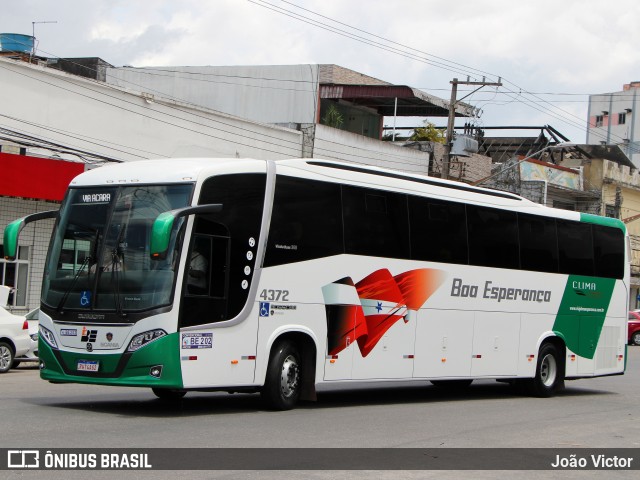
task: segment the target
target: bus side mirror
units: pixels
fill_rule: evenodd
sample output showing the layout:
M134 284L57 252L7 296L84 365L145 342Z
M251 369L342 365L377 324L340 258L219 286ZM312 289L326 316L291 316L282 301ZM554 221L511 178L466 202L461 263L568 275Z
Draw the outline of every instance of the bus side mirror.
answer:
M15 260L18 248L19 234L26 225L32 222L56 217L58 213L58 210L52 210L25 216L10 223L5 227L4 232L3 242L5 259L11 261Z
M218 213L223 209L223 204L207 204L209 205L192 206L161 213L156 219L152 226L150 244L150 255L153 260L161 260L166 258L172 234L176 220L181 217L198 214Z

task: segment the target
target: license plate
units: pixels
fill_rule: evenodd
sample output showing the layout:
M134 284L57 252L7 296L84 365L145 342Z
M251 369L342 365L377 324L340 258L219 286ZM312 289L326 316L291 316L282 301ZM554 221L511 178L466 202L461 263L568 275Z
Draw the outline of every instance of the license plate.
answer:
M82 371L97 372L99 368L99 362L97 361L82 360L78 360L77 365L77 371Z

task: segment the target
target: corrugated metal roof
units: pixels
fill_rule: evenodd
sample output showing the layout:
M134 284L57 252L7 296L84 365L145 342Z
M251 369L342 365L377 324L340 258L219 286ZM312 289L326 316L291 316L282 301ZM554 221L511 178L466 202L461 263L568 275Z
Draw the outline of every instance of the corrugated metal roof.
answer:
M446 117L449 113L449 102L408 86L398 85L364 85L342 84L320 84L320 99L341 99L357 105L374 109L380 114L386 116L393 116L396 97L398 102L397 107L397 116L434 116ZM474 115L474 107L459 101L456 106L456 117L469 117Z

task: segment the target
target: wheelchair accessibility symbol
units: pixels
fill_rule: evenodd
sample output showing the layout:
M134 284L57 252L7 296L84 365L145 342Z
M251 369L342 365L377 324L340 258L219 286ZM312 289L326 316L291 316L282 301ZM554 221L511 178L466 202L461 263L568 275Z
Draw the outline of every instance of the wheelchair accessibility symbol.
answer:
M260 317L268 317L270 314L270 303L266 302L260 302Z
M81 291L80 296L80 305L84 307L90 305L91 297L91 292L87 290L83 291Z

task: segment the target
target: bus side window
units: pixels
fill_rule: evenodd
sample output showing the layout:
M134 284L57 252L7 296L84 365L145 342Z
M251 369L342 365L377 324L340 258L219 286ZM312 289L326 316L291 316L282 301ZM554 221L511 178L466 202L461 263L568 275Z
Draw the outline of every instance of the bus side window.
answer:
M346 253L350 254L405 259L410 258L409 225L407 202L407 196L402 194L358 187L344 185L342 189L343 199L343 214L345 233L345 247Z
M519 245L516 213L504 210L467 205L467 215L469 242L469 250L470 264L480 266L499 268L519 269Z
M518 214L518 219L520 246L520 260L522 269L527 270L554 273L558 273L558 245L555 219L541 216L537 216L522 214Z
M559 256L559 267L560 273L590 276L594 276L594 255L592 233L592 225L578 222L562 220L557 220Z
M625 243L624 234L621 229L596 225L592 225L594 246L595 276L622 279L624 275L624 269Z
M412 259L418 260L460 264L468 264L467 228L466 223L465 204L449 202L419 197L409 196L409 206L411 241L411 251Z
M280 175L277 178L271 222L264 265L266 267L326 257L344 253L341 211L341 202L340 185Z
M193 244L189 258L189 263L186 274L187 276L187 294L194 295L210 295L210 269L212 248L211 239L205 236L195 235Z

